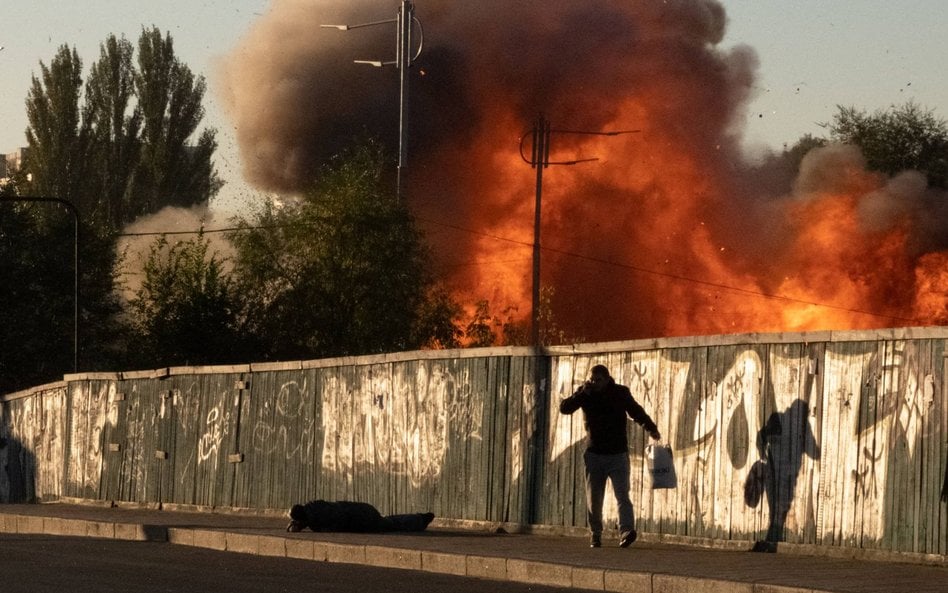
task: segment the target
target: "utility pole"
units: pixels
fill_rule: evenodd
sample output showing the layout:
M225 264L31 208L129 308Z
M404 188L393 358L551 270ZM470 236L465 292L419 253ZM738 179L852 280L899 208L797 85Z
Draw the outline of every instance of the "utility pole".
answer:
M404 169L407 165L407 129L409 90L409 69L412 63L420 54L421 48L419 44L419 54L412 57L411 52L412 40L411 36L414 17L414 5L407 0L402 2L397 18L398 34L398 62L396 66L399 71L400 84L399 103L399 148L397 172L397 195L401 199L403 192L403 175Z
M536 169L536 183L534 213L534 233L532 267L531 341L535 354L533 362L534 394L537 414L527 449L536 450L546 450L547 445L544 440L548 428L544 419L548 417L548 410L544 407L549 403L549 399L542 395L545 388L549 390L549 369L543 363L543 359L540 355L540 315L542 196L543 170L552 165L569 165L598 160L596 157L557 161L550 161L552 133L611 136L630 133L639 131L596 132L556 129L552 128L550 123L541 113L535 121L532 131L523 134L520 139L520 155L522 159ZM528 485L527 490L534 493L543 473L543 464L539 456L534 455L534 461L530 468L526 469L524 479ZM535 521L538 504L535 496L530 499L527 513L529 522ZM524 142L529 134L532 138L531 154L528 159L524 152Z
M531 336L533 348L540 348L540 306L541 252L541 213L543 170L551 165L573 165L585 162L597 161L599 157L583 158L570 160L550 161L551 134L556 133L561 134L614 136L639 132L640 130L609 131L605 132L558 129L552 129L549 121L541 113L535 121L532 131L522 135L520 139L520 155L522 159L536 169L536 183L534 217L533 268L532 305L532 319ZM529 160L524 153L524 141L528 135L532 136L532 146Z
M534 235L532 261L533 267L531 313L532 317L531 332L531 342L534 347L540 347L540 262L542 181L543 170L549 166L550 124L541 113L537 118L532 132L533 140L530 163L536 170L536 182L534 216Z
M397 194L400 199L403 194L404 170L407 166L407 144L409 89L409 69L420 55L423 47L423 29L419 20L414 16L414 4L407 0L403 0L395 18L386 20L353 25L321 25L322 28L331 28L345 31L352 29L394 23L396 24L396 59L392 61L364 60L354 60L355 63L371 65L375 67L394 66L399 70L399 139L397 175ZM416 26L418 30L417 49L413 51L414 42L413 33Z

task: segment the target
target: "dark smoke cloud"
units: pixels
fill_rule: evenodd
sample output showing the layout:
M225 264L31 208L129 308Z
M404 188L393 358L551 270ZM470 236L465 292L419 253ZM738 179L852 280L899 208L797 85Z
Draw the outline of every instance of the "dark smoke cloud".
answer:
M511 303L528 315L535 172L519 158L518 143L540 112L558 129L595 131L636 128L637 134L607 138L555 133L553 159L596 156L601 160L580 167L551 167L544 172L543 235L543 283L554 287L556 316L572 335L596 340L672 334L783 329L773 301L749 296L749 292L787 289L786 278L800 271L776 269L775 261L790 266L813 260L799 255L805 222L788 220L794 205L841 187L853 188L839 176L860 168L831 151L823 152L794 188L787 170L748 165L740 151L741 127L758 65L755 53L749 47L720 48L728 22L723 7L715 0L621 1L578 2L574 0L460 2L444 0L419 1L414 4L425 31L425 48L412 69L407 197L434 245L441 269L465 303L488 297L496 311ZM361 23L394 17L400 2L304 0L276 0L226 62L221 90L235 122L246 179L262 188L293 193L311 182L319 165L365 130L384 139L395 150L397 129L397 71L352 64L353 59L394 59L394 25L341 31L319 28L320 24ZM904 207L887 198L892 192L920 203L926 193L905 179L888 189L869 178L858 189L873 194L859 209L866 229ZM917 240L916 252L933 241Z
M716 2L694 0L656 3L548 1L512 3L490 0L476 3L416 2L416 12L425 25L425 50L413 71L412 131L423 148L434 149L454 142L484 125L483 113L498 104L515 114L524 126L541 111L581 128L597 128L615 120L621 101L644 84L665 95L664 116L676 120L682 135L717 136L721 120L733 115L733 105L745 98L739 82L749 82L751 63L732 66L708 48L722 39L725 22L724 9ZM320 28L320 24L368 22L393 17L399 4L365 0L349 1L276 0L225 63L220 91L236 123L247 178L262 188L291 191L311 181L313 167L363 129L394 136L397 104L396 71L353 64L353 59L393 59L394 26L341 31ZM657 70L689 70L687 77L655 85ZM744 51L737 61L754 62L749 51ZM697 111L691 118L685 115L688 104ZM425 163L424 151L413 160Z

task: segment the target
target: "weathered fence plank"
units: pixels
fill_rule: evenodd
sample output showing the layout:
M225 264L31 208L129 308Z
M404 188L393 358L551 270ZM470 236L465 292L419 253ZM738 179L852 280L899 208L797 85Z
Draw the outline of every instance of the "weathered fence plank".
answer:
M418 352L307 362L73 375L62 383L0 397L0 501L84 498L136 503L278 509L312 498L366 500L386 513L429 510L447 518L582 527L586 524L583 478L583 414L561 415L557 403L574 391L594 364L605 363L655 420L674 453L679 488L653 492L646 470L645 448L649 440L640 427L629 425L631 492L640 530L705 538L828 545L944 555L948 549L948 505L941 498L948 458L947 328L912 328L859 332L699 337L557 347L545 352L515 348ZM607 528L615 528L617 511L610 493L604 509Z

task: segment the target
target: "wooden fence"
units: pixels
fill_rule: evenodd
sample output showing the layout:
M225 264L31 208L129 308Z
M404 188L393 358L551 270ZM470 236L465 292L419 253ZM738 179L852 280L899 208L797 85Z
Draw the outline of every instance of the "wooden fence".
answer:
M628 385L673 447L679 488L652 491L643 458L648 438L630 422L633 499L639 530L697 538L813 544L943 556L948 552L948 506L946 502L948 451L948 328L909 328L877 331L739 335L589 344L545 349L507 348L417 352L305 362L70 375L62 382L0 397L0 501L82 499L224 508L281 509L312 498L364 500L387 512L432 511L443 518L570 527L585 526L582 474L583 415L561 416L556 402L569 395L594 364L607 364L618 382ZM615 503L607 496L606 519L615 522Z

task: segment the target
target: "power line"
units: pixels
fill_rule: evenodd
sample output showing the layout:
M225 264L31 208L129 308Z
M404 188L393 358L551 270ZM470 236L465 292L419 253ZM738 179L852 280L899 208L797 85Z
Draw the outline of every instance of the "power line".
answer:
M672 273L659 271L630 264L608 260L569 251L548 247L541 247L541 250L566 256L634 271L668 278L672 279L750 295L800 304L816 306L886 319L916 323L921 323L918 319L876 313L863 310L850 308L772 293L768 293L690 277ZM444 226L469 233L532 247L532 243L501 237L457 226L419 218L433 224Z
M648 274L753 296L825 308L886 319L915 323L922 323L917 319L883 314L777 294L764 292L652 269L621 262L614 261L565 250L542 246L543 251L583 260ZM295 224L246 226L215 229L203 229L195 231L182 231L122 233L117 236L124 237L220 233L264 229L285 228L307 223L293 223ZM430 224L492 239L532 248L533 243L501 236L417 216L417 220ZM497 262L475 262L460 262L452 266L485 265Z
M546 247L545 250L567 256L635 271L665 277L672 279L750 295L800 304L816 306L886 319L916 323L922 323L917 319L881 314L863 310L850 308L772 293L768 293L689 277L677 274L644 268L630 264L621 263L567 251Z
M119 233L117 237L133 237L152 236L208 234L239 231L244 230L270 228L277 228L291 225L260 225L262 226L231 227L216 229L205 229L186 231L159 231L147 232Z
M481 231L479 231L451 224L441 222L421 217L416 217L417 220L443 227L452 229L467 233L481 236L497 240L511 243L527 247L532 247L533 243L532 242L513 239Z

